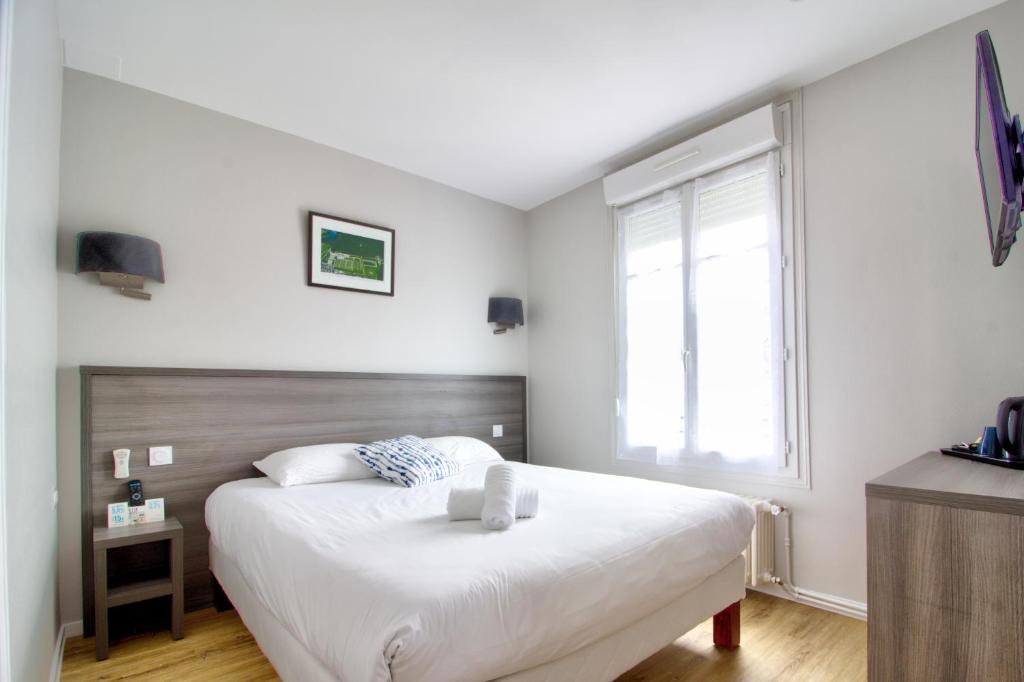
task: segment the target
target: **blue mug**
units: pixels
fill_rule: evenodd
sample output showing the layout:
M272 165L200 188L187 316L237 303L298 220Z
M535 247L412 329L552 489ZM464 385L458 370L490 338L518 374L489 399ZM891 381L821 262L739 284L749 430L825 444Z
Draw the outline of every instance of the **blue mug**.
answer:
M979 449L979 454L984 455L993 456L997 454L998 443L997 434L997 430L995 426L985 426L983 432Z

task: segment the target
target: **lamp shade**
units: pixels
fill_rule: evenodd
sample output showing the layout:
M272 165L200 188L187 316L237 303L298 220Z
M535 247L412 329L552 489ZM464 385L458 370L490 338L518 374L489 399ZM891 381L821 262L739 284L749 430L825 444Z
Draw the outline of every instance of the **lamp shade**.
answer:
M524 324L524 318L523 307L521 299L515 298L493 297L489 299L488 312L488 322L497 323L501 325L511 326Z
M137 236L113 232L91 231L77 234L77 248L76 273L89 272L108 272L140 276L161 282L165 282L161 246L155 241Z

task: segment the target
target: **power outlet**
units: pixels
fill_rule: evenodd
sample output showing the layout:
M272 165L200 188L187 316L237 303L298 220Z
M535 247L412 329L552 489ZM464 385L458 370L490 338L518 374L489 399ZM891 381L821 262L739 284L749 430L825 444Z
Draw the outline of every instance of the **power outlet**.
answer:
M503 425L492 425L492 437L497 438L503 437Z
M173 446L155 446L149 448L149 466L155 466L168 465L173 463Z

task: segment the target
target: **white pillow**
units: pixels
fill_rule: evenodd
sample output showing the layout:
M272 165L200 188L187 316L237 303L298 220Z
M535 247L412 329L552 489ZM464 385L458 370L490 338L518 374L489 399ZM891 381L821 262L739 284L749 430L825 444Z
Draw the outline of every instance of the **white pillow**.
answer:
M464 466L479 462L496 461L503 461L501 455L490 445L476 438L461 436L446 436L423 439Z
M274 452L263 459L253 463L255 467L279 485L283 487L327 482L373 478L375 474L356 457L355 450L360 444L346 443L334 443L297 447Z

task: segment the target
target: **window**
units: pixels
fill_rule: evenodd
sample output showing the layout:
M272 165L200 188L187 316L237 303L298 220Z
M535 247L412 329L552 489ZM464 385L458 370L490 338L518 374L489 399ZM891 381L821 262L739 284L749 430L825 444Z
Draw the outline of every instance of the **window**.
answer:
M617 210L619 353L618 458L700 471L807 485L806 461L800 462L799 373L795 361L798 348L796 280L794 262L793 182L784 172L792 155L788 146L704 176Z

